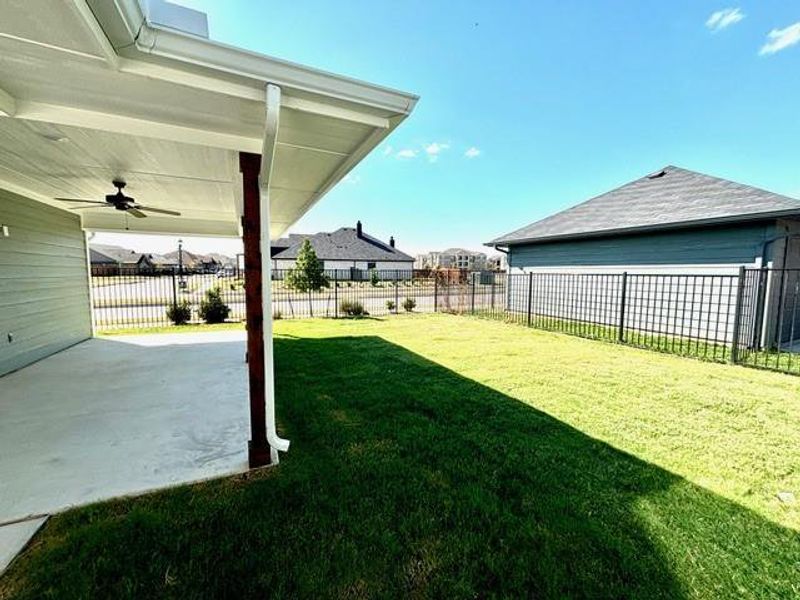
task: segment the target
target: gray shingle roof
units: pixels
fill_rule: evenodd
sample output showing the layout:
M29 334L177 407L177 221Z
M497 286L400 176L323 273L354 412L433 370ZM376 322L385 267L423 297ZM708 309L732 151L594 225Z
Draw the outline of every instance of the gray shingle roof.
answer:
M111 262L120 263L135 263L141 258L141 254L129 249L113 245L97 244L89 244L91 261L95 263L107 263Z
M357 234L355 228L348 228L344 227L330 233L319 233L311 235L290 235L291 246L273 256L272 259L296 259L303 240L308 239L313 247L318 258L322 260L396 261L414 261L412 257L385 243L362 232L361 238Z
M697 225L744 221L777 216L800 215L800 201L764 190L668 165L661 171L634 181L522 228L492 240L488 245L501 245L561 238L575 238Z

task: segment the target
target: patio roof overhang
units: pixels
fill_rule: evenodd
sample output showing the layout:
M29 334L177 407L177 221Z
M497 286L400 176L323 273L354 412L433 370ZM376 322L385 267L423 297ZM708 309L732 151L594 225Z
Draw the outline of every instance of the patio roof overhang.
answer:
M387 136L415 108L415 96L253 53L151 23L137 0L66 0L56 3L45 0L13 0L4 6L0 33L0 185L44 202L65 208L55 197L98 199L113 191L111 180L117 176L127 181L126 193L144 204L180 211L181 217L151 215L144 219L132 218L123 212L103 209L80 210L85 230L223 236L240 236L242 208L238 153L261 153L267 137L276 135L269 179L270 237L277 238ZM267 130L267 85L279 88L278 134Z
M118 177L128 182L125 192L142 204L181 212L181 216L153 215L141 218L104 207L78 210L85 230L244 237L251 425L250 464L256 466L277 460L277 450L288 450L288 442L278 437L275 427L270 286L261 284L270 277L270 239L281 235L405 119L414 107L418 97L213 42L200 36L153 24L137 0L6 0L0 22L0 186L66 210L73 207L56 199L61 197L98 200L113 191L111 181ZM167 4L175 11L187 10Z

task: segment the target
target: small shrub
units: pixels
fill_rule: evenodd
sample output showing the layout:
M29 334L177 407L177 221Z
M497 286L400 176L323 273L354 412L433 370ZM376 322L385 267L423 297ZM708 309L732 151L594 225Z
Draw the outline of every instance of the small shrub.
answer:
M396 306L395 302L392 300L387 300L386 302L386 306L387 310L391 311L395 311Z
M343 300L340 304L340 309L342 313L348 316L353 317L359 317L368 315L364 308L363 304L357 301Z
M402 305L406 312L412 312L413 310L416 306L416 301L412 298L406 298L403 303Z
M192 314L191 305L188 300L184 299L179 302L168 307L166 311L166 314L169 320L175 325L183 325L189 322L191 319Z
M273 320L281 320L282 318L282 312L278 310L277 312L276 310L273 316Z
M370 282L373 287L379 286L380 280L379 276L376 270L372 270L370 274Z
M230 313L230 309L223 301L221 297L219 288L212 288L206 291L205 297L200 304L199 314L206 323L212 324L224 322L228 317Z

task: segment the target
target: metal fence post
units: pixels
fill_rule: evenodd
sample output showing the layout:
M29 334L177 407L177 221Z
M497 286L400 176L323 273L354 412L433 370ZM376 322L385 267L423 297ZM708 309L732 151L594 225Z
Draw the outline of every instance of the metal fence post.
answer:
M334 318L338 318L339 303L338 302L338 270L334 270L334 294L335 314Z
M528 288L527 311L527 326L530 327L531 325L532 301L533 277L534 273L530 271L528 279Z
M739 342L743 304L743 299L746 270L744 266L740 266L737 282L737 288L732 336L731 350L730 355L730 362L735 365L739 359Z
M434 311L432 312L437 312L438 310L438 278L436 273L434 273Z
M394 285L395 287L395 306L394 311L397 315L399 311L399 287L400 275L401 274L397 273L395 279Z
M175 274L175 270L173 267L171 270L173 304L174 307L177 308L177 284Z
M627 271L622 273L621 284L621 289L619 313L618 338L618 342L625 343L625 320L626 314L627 292L627 281L628 275Z
M471 275L471 314L475 314L475 277L476 273L474 271Z

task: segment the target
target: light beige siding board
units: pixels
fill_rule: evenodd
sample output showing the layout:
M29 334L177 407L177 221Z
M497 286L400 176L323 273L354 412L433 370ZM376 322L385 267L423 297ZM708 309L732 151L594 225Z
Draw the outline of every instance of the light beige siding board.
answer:
M60 249L58 248L76 249L75 241L67 230L62 233L53 231L52 233L41 232L15 227L13 231L9 230L10 236L4 239L4 243L13 244L17 244L23 247L27 244L35 243L39 243L49 248Z
M27 265L16 263L18 264L4 265L0 270L0 280L13 278L18 279L25 280L34 276L42 278L60 279L69 278L76 272L85 272L85 267L81 267L70 265L63 267L56 267L52 265Z
M41 294L37 295L37 306L40 306L42 310L47 310L56 309L63 305L73 301L78 301L82 299L86 291L73 289L54 293L50 290L46 294ZM20 294L15 295L6 293L0 293L0 302L4 307L4 314L8 309L24 307L31 302Z
M19 368L90 337L91 333L91 316L89 302L87 265L85 251L85 239L78 216L0 189L0 223L9 226L10 237L0 237L0 375ZM8 333L13 333L14 342L8 343Z
M48 252L40 254L31 251L22 253L24 252L7 251L4 247L2 255L0 255L0 266L13 266L22 264L31 267L47 267L47 266L59 268L64 267L74 267L76 259L81 258L80 254L55 254Z

